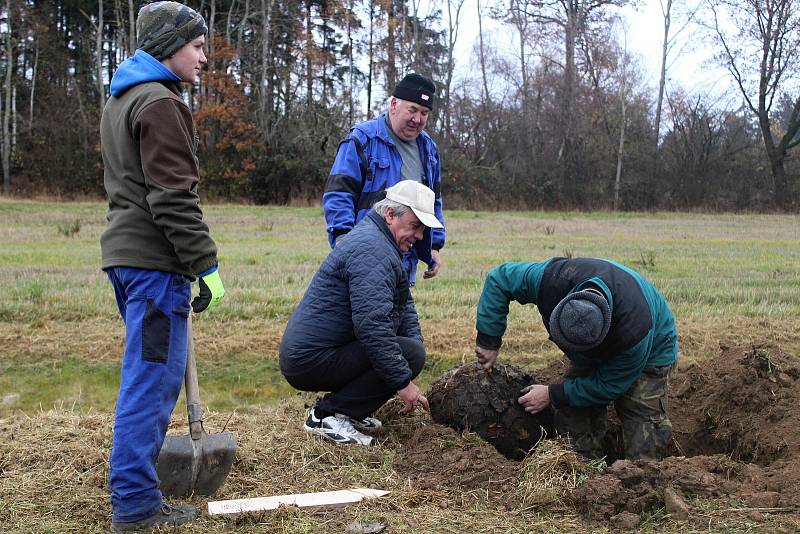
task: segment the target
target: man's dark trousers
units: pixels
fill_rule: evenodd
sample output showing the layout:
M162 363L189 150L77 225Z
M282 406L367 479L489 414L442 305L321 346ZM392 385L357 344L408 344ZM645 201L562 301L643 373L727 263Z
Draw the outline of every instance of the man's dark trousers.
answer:
M304 391L329 391L316 403L316 409L325 414L343 414L355 419L362 419L372 414L392 397L396 392L387 385L374 370L362 343L354 341L336 349L330 350L324 357L316 356L321 362L312 369L301 374L286 375L286 379L294 388ZM421 373L425 360L425 349L420 341L407 337L397 336L396 340L400 346L403 358L407 361L412 373L412 380Z

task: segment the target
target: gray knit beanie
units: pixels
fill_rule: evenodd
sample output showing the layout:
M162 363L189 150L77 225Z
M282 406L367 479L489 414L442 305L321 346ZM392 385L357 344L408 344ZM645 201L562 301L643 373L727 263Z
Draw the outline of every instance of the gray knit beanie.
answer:
M180 3L171 1L159 1L143 6L139 11L136 25L138 48L149 54L159 61L168 58L182 47L196 38L207 33L208 29L202 16L193 9Z
M558 303L551 314L549 322L551 338L564 352L584 352L592 349L600 345L610 329L611 319L611 310L607 300L597 291L583 290L568 295Z

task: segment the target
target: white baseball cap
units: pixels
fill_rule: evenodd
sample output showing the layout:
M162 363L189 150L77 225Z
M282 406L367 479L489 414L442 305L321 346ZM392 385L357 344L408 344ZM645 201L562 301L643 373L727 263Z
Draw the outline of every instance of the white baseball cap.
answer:
M404 180L386 189L386 198L403 205L408 206L425 226L432 228L444 228L434 213L435 194L431 189L419 182L412 180Z

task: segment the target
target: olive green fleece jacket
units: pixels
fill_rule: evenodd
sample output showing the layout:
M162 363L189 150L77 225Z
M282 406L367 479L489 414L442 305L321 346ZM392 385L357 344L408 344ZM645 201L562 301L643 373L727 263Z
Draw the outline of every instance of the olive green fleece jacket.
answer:
M196 154L197 139L191 112L180 96L180 86L172 82L147 82L135 86L108 100L101 119L101 149L104 165L104 183L109 203L107 228L101 237L102 267L132 267L184 274L192 279L217 264L217 248L203 219L197 188L199 176Z

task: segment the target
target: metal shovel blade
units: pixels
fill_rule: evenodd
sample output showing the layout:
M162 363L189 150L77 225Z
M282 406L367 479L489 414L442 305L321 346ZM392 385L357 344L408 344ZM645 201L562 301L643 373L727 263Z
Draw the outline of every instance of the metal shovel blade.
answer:
M237 443L234 434L229 432L209 434L201 431L199 439L193 439L191 435L171 436L166 437L158 458L157 471L161 484L161 490L164 495L175 497L187 496L194 493L206 496L213 495L224 483L231 469L234 460Z
M198 381L190 315L188 327L188 350L185 377L185 390L190 434L178 436L166 436L159 455L156 468L160 483L162 494L174 497L185 496L194 493L207 496L213 495L223 484L231 469L234 460L237 444L234 434L229 432L208 434L203 430Z

